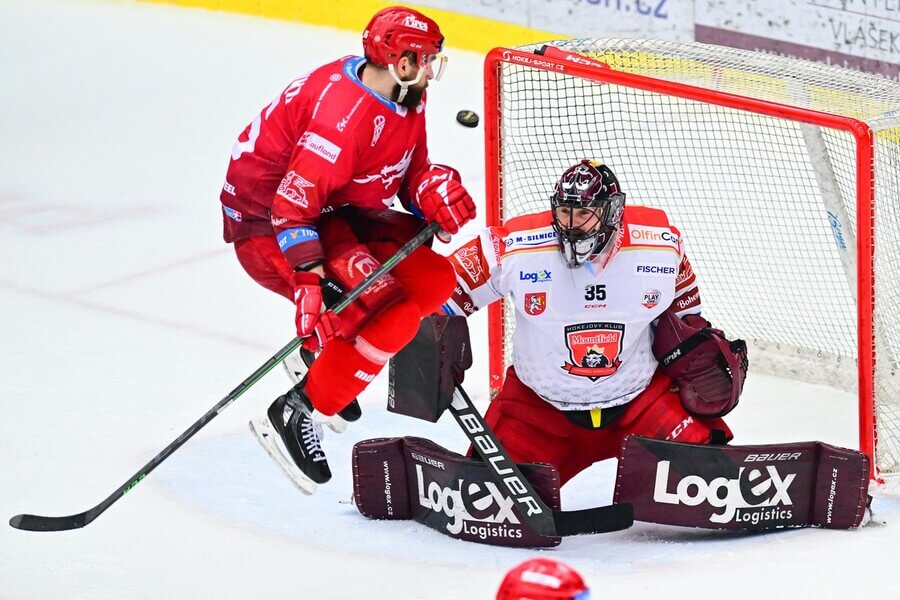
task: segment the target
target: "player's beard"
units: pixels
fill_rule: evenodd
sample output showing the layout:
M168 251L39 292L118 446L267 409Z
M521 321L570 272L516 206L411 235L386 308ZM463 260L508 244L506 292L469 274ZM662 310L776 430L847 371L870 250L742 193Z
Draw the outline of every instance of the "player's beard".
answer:
M399 102L400 105L410 109L418 106L421 101L428 83L426 83L408 87L406 95L403 100ZM400 96L401 88L399 84L395 83L393 88L392 97L395 101Z

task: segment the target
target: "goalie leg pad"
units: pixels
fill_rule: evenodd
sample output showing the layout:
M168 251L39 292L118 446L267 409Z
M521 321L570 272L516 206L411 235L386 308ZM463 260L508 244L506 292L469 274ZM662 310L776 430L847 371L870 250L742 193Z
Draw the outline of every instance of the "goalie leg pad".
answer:
M751 531L810 526L841 529L855 528L860 525L868 504L869 458L860 452L819 442L811 442L748 446L710 446L669 442L629 435L624 444L619 460L614 501L632 503L635 520L694 527Z
M454 453L424 438L403 437L399 438L364 440L356 444L353 450L354 499L360 514L375 519L413 519L451 537L486 544L519 547L553 547L559 545L561 538L544 536L531 529L513 499L506 496L491 479L488 464ZM548 465L519 465L523 472L544 502L553 510L560 509L559 480L555 469Z

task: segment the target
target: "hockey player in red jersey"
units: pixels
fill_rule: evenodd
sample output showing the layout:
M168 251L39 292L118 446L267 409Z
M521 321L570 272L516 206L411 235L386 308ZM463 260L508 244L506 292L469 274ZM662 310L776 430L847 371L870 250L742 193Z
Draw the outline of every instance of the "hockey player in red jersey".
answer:
M662 210L625 205L625 196L613 172L603 164L585 159L564 172L550 198L551 211L514 218L501 227L489 227L450 256L457 273L457 288L444 310L464 316L507 295L515 305L516 328L512 342L512 363L501 391L490 405L484 417L515 462L544 462L556 466L564 483L595 462L617 456L626 435L634 434L680 442L707 443L715 429L732 436L721 418L737 404L746 372L746 345L741 341L729 342L702 317L698 285L681 236Z
M517 565L506 574L497 591L496 600L587 600L591 597L590 590L579 573L567 565L551 558L540 557L527 560Z
M388 359L414 337L421 317L437 310L454 288L454 274L448 260L423 246L372 286L339 317L325 308L334 302L332 289L350 290L421 229L424 220L437 223L450 235L474 216L475 208L455 169L429 162L425 124L425 88L440 75L446 60L441 52L444 39L437 24L419 12L395 6L376 13L363 34L364 57L347 56L293 80L243 131L234 145L221 197L225 241L233 244L242 267L260 284L296 303L296 334L309 337L305 348L321 352L305 379L273 403L257 433L262 441L274 428L300 472L289 473L303 490L310 493L332 476L321 447L321 423L340 431L359 414L354 399L374 378ZM411 214L389 210L396 196Z

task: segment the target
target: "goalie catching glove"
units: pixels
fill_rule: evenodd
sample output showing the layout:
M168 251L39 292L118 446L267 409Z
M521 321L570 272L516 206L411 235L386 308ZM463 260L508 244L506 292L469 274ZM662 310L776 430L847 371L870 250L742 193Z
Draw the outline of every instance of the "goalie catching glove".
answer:
M713 329L708 321L697 315L690 315L680 318L672 310L668 310L659 317L652 348L661 368L678 385L681 403L690 414L702 418L720 417L730 412L738 403L748 368L747 347L743 340L728 341L721 330Z

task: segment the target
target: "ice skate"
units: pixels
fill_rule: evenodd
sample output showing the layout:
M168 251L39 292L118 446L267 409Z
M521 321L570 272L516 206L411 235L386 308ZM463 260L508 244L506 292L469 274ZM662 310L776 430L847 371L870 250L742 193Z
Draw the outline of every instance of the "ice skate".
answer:
M262 446L300 490L306 494L314 494L318 484L326 483L331 477L331 472L321 445L323 437L322 424L336 419L344 421L338 417L327 417L315 410L303 391L303 383L300 383L283 395L278 397L268 409L266 417L250 420L250 427Z

